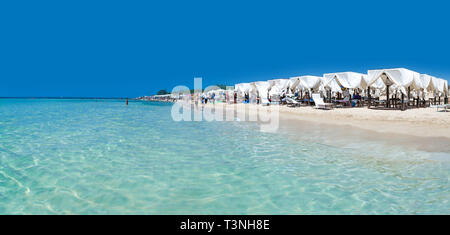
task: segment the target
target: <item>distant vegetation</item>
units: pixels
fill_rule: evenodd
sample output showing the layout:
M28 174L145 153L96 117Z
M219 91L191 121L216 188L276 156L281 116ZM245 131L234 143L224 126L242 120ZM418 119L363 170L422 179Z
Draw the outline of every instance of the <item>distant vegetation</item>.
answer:
M171 93L167 92L164 88L163 90L159 90L157 93L157 95L164 95L169 94Z
M226 90L228 85L224 85L220 84L219 85L215 85L222 89ZM229 86L232 87L234 88L234 85L231 85L233 86Z

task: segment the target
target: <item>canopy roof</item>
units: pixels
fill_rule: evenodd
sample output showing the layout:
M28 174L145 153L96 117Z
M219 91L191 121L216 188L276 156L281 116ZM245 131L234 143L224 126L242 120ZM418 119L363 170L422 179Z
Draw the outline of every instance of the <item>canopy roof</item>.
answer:
M288 87L289 79L274 79L272 80L268 80L269 84L270 84L270 88L276 87L281 90L286 89L287 85Z
M270 86L270 83L267 81L257 81L259 82L255 82L251 83L259 94L261 96L267 97ZM254 93L255 90L253 88L251 92Z
M324 86L330 88L332 91L339 92L341 91L341 86L348 89L355 89L357 88L362 89L366 89L367 87L366 79L367 75L359 73L353 72L341 72L339 73L332 73L324 74Z
M439 95L448 94L448 81L440 78L436 78L437 82L436 83L437 87L436 85L436 91L440 93Z
M310 90L310 89L317 90L318 90L322 83L323 83L323 79L322 77L307 75L306 76L302 76L298 77L300 84L302 87L302 88Z
M413 89L420 89L423 87L419 73L403 68L396 68L392 69L368 70L368 76L367 85L371 85L379 79L387 86L395 85L396 88L400 90L403 94L407 94L406 89L407 87L411 87Z
M242 94L248 93L251 88L251 84L249 83L240 83L235 85L235 92L236 90L239 94L244 95Z
M275 80L270 80L268 81L270 85L269 90L269 96L277 95L281 95L287 88L290 80L288 79L273 79Z
M425 74L420 74L414 71L403 68L395 68L393 69L387 69L369 70L367 75L362 73L350 72L328 73L323 75L323 77L315 76L302 76L292 77L288 79L276 79L265 81L261 81L249 83L240 83L235 85L235 91L241 94L249 93L254 94L269 94L269 96L280 95L286 92L301 90L311 90L320 91L327 88L334 92L342 92L342 88L353 89L362 89L373 88L377 92L384 92L387 86L394 91L400 91L405 95L409 86L413 91L418 90L423 90L448 95L448 81Z
M437 82L433 80L435 80L437 79L427 74L421 74L420 77L422 84L422 89L423 89L430 92L435 90L435 83L437 86Z
M286 85L286 89L290 89L290 90L294 91L301 88L301 86L300 82L299 77L291 77Z

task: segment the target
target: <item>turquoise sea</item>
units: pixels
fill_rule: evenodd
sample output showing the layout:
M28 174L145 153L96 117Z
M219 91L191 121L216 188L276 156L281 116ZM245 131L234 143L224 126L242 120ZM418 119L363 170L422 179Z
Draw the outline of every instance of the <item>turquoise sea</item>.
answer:
M127 106L120 100L82 100L0 99L0 214L360 214L450 214L450 153L432 153L401 146L393 147L384 143L356 141L352 145L327 145L310 129L307 134L281 130L276 133L261 133L257 123L245 122L173 122L170 115L171 104L132 102Z

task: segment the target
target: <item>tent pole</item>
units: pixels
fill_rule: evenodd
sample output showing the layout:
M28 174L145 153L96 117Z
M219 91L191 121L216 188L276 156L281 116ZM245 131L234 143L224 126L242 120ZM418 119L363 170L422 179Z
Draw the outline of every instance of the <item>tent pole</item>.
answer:
M351 109L352 105L352 95L350 93L350 89L348 89L349 93L349 106ZM354 90L353 92L355 92Z
M370 88L369 86L367 90L368 96L368 108L370 108L371 104L371 99Z
M389 96L389 85L387 85L386 88L387 89L386 92L387 99L386 102L386 107L389 108L390 108L390 104L389 101L390 103Z
M404 111L405 110L404 99L404 95L402 91L401 96L401 100L402 98L401 103L401 110Z
M409 85L408 90L408 101L407 105L409 106L410 96L410 88L411 88Z
M417 100L416 105L418 109L419 107L419 101L420 97L419 96L419 91L417 94Z
M311 88L308 92L308 102L311 106L312 89Z
M392 95L391 99L391 102L394 102L392 100L394 100L394 98L397 99L397 94L394 95L396 96ZM392 105L394 105L394 108L397 108L397 104L396 103ZM395 100L395 102L396 102L396 101Z
M395 103L394 104L394 108L397 108L397 91L394 96L394 99ZM403 98L403 94L402 92L402 96ZM403 99L402 102L403 104Z

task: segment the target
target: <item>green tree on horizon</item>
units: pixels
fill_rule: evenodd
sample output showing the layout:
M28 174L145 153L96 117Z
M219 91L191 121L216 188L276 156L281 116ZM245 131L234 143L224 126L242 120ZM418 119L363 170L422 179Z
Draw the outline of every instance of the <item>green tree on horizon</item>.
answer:
M169 91L168 93L166 89L161 89L163 90L159 90L157 93L157 95L163 95L170 94Z

